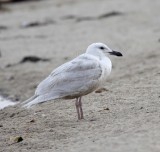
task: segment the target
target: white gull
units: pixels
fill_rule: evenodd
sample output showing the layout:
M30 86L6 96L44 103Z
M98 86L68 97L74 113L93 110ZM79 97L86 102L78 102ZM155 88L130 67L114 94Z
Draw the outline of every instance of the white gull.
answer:
M104 86L105 83L107 79L107 77L110 73L112 68L112 64L111 61L107 55L107 54L119 56L123 56L120 52L114 51L111 49L106 45L102 43L94 43L90 45L89 45L85 53L68 62L53 70L51 74L39 84L35 92L35 95L33 96L29 99L23 102L24 106L28 108L36 104L56 99L72 99L76 98L76 102L75 103L78 116L78 119L83 119L84 117L83 115L82 104L81 100L82 96L86 95Z

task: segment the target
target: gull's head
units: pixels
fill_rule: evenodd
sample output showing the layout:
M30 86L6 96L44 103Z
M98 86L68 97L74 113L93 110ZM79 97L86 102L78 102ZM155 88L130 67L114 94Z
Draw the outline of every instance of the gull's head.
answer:
M87 53L101 57L105 55L106 54L108 54L117 56L121 56L123 55L119 52L115 51L111 49L106 45L102 43L94 43L90 45L89 45L86 51L86 53Z

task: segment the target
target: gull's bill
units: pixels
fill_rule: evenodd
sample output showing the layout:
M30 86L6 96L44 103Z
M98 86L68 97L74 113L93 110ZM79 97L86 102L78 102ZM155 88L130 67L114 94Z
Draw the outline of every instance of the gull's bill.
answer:
M116 51L112 50L113 51L108 53L111 55L120 56L123 56L121 52Z

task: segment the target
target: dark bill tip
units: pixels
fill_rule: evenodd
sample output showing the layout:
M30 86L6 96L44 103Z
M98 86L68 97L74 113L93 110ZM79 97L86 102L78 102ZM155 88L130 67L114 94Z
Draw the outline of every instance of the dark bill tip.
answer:
M122 53L121 53L117 51L113 51L108 53L111 55L119 56L123 56Z

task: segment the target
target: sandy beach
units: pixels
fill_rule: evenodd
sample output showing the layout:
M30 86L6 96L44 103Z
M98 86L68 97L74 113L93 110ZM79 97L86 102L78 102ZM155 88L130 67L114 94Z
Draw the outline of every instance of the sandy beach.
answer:
M160 16L160 0L120 0L43 0L19 3L6 3L0 7L0 94L15 102L21 102L27 99L33 95L36 87L53 69L66 62L85 52L88 45L95 42L102 42L106 44L111 48L122 52L124 58L111 57L113 65L112 72L105 85L105 90L100 93L92 93L82 98L84 114L85 120L77 121L77 117L74 100L58 100L38 105L30 109L24 109L18 104L0 110L0 152L61 152L129 152L160 152ZM16 141L16 137L22 137L22 141Z

